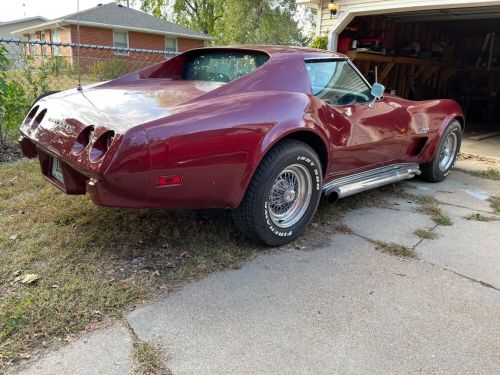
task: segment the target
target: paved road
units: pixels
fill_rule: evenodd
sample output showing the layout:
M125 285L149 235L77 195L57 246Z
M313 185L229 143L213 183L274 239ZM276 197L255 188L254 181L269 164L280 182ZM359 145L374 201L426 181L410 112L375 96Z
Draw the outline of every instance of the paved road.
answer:
M472 213L488 214L491 210L487 198L491 195L500 196L500 182L475 178L457 170L442 184L428 184L415 180L403 184L409 192L434 196L442 202L441 207L453 219L452 227L436 227L429 217L417 212L415 202L393 199L382 208L364 208L350 212L344 221L355 233L334 235L329 246L315 250L275 250L260 256L243 268L214 274L146 307L134 311L127 316L127 321L141 340L159 340L169 354L166 364L176 374L311 374L464 373L497 374L500 367L500 221L488 222L468 221L463 218ZM118 323L106 330L92 333L81 340L47 356L24 372L28 374L132 374L130 361L131 339L127 330ZM372 243L361 237L403 244L416 250L418 258L405 260L377 251ZM422 241L414 235L414 230L426 228L437 234L438 239Z

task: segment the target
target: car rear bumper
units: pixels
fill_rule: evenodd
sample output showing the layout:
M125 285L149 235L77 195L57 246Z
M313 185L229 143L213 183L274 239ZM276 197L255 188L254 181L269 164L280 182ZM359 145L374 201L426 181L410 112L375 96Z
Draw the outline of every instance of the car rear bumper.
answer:
M84 195L86 192L86 186L91 177L91 174L80 171L72 167L67 160L64 160L59 156L37 145L27 137L23 135L19 140L19 145L24 156L30 158L38 158L40 164L42 176L59 189L69 195ZM52 167L55 159L60 159L62 172L64 183L60 181L54 176L52 174Z

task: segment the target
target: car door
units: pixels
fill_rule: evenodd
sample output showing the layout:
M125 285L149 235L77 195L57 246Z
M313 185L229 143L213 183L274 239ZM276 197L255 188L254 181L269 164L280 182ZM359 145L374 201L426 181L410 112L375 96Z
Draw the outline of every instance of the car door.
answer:
M371 88L366 81L351 64L348 60L328 59L306 61L308 71L314 96L320 100L318 115L323 124L328 127L331 137L331 162L330 177L341 176L379 167L401 161L403 153L406 131L398 106L391 105L389 101L383 98L375 101L371 93Z

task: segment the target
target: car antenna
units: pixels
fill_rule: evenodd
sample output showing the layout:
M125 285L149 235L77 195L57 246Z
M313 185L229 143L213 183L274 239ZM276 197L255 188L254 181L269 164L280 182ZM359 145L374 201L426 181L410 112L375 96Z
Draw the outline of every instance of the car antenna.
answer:
M81 84L81 80L80 61L80 18L79 11L80 13L79 6L79 0L77 0L77 44L78 42L77 51L77 69L78 81L77 90L79 91L83 91Z

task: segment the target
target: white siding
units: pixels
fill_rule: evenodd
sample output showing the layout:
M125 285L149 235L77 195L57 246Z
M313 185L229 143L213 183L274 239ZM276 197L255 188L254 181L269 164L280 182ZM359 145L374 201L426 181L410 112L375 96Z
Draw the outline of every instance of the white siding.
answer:
M321 12L321 19L318 15L318 23L317 34L329 34L337 27L345 27L352 18L357 15L371 15L389 13L414 11L431 9L494 6L500 5L500 0L403 0L337 0L340 7L339 13L335 17L331 18L328 7L329 0L323 0ZM302 2L298 1L299 5Z

